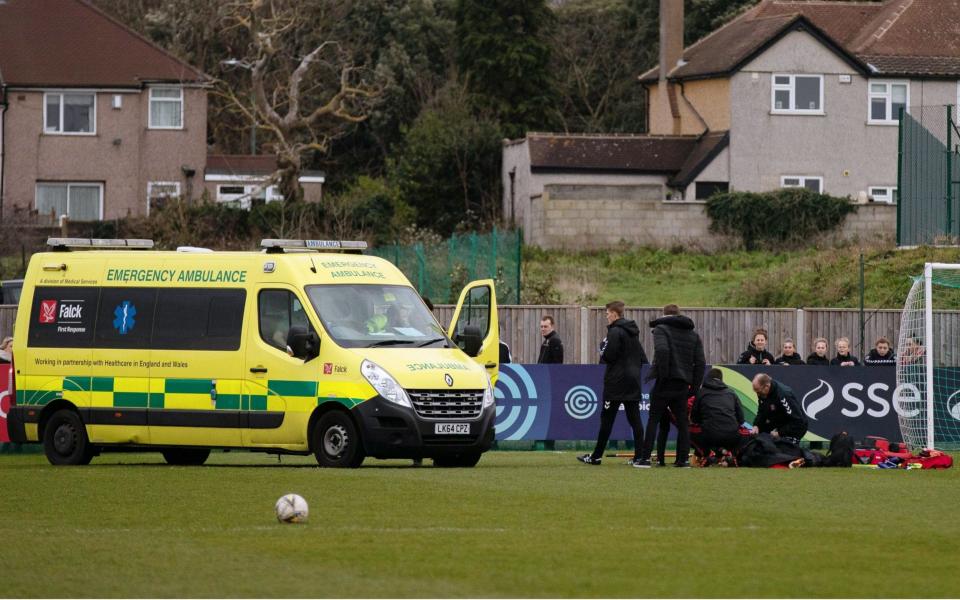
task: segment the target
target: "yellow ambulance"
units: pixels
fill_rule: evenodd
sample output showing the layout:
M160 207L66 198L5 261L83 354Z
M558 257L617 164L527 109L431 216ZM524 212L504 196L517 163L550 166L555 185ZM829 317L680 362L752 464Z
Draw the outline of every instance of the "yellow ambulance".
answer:
M358 467L365 458L431 458L437 467L474 466L494 441L494 392L499 353L496 295L492 279L472 282L462 292L449 329L445 331L403 274L386 260L362 254L366 243L316 240L263 240L260 252L225 252L196 248L155 252L152 241L50 238L51 251L33 255L26 274L15 327L15 402L7 421L13 441L42 443L49 462L59 465L84 465L101 452L115 448L159 449L169 464L202 465L213 448L237 448L276 453L313 454L324 467Z

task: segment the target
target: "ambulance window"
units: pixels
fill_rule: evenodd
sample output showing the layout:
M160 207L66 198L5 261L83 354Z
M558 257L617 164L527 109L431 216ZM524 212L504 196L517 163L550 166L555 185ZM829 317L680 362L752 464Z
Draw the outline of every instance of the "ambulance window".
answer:
M95 346L103 348L125 348L132 349L149 348L157 293L156 288L102 288L97 318Z
M97 305L100 289L91 287L84 288L70 287L37 287L34 292L28 339L28 347L39 347L85 348L91 346L96 318Z
M240 346L245 290L223 290L170 288L160 290L154 327L153 347L159 349L210 350L237 350Z
M455 335L459 336L467 325L478 327L482 337L486 337L489 330L491 297L490 299L490 288L487 286L481 286L470 289L461 311L456 327Z
M313 331L302 305L298 298L291 292L284 290L264 290L259 293L258 303L260 335L264 342L280 350L286 352L288 334L291 326L306 327L309 331Z

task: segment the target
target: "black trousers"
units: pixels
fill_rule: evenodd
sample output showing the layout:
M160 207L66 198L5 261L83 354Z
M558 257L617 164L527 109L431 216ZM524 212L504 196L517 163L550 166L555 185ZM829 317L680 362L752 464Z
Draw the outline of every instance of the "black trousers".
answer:
M738 431L725 433L712 432L704 430L691 435L691 441L706 457L712 451L716 452L724 450L728 450L735 455L738 451L741 443L742 437Z
M670 381L663 384L658 381L650 395L650 411L646 431L646 442L639 458L649 460L652 452L658 429L665 416L668 408L676 417L678 434L676 462L683 463L689 462L689 424L686 409L689 390L688 385L681 381Z
M600 416L601 423L596 446L591 456L595 459L601 459L607 444L617 415L621 404L623 404L628 421L633 431L634 441L634 454L635 458L639 457L640 450L643 445L643 429L639 406L639 400L635 401L604 401Z
M665 460L666 447L671 426L671 414L669 410L665 410L660 422L657 436L656 449L656 456L657 462L663 463Z

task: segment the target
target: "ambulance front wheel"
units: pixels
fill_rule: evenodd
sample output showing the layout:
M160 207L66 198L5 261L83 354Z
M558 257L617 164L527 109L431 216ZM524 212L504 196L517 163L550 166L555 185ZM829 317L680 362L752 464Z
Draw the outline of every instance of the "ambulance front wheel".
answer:
M358 468L366 457L358 429L349 415L339 410L334 410L323 415L315 425L312 434L312 444L315 455L320 467L347 468Z
M46 456L49 462L54 465L88 465L95 453L95 449L88 439L83 422L75 411L67 409L61 409L54 413L47 422L43 434L43 443Z

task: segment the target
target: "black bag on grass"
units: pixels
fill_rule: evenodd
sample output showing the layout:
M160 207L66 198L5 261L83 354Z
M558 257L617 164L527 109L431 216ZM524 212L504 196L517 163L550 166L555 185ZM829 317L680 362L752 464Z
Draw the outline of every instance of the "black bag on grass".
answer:
M856 444L854 439L846 432L841 432L836 434L831 438L829 450L823 462L822 466L833 467L851 467L854 461Z

